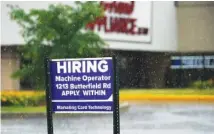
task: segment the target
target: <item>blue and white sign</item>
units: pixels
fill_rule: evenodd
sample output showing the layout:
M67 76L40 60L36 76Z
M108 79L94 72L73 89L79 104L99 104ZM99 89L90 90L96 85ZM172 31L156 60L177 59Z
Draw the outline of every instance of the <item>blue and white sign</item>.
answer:
M171 59L171 68L174 69L197 69L210 68L208 69L214 68L214 56L172 56Z
M70 59L52 59L50 62L50 77L51 81L52 107L53 112L58 113L113 113L113 98L114 78L113 61L111 57L104 57L102 58L92 58Z

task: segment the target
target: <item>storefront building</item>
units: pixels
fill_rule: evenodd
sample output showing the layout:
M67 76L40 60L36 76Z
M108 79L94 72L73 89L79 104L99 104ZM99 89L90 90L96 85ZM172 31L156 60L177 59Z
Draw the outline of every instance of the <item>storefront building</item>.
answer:
M120 1L116 2L109 2L105 1L101 3L105 8L105 17L87 25L87 27L93 30L101 36L105 40L109 47L103 48L107 55L115 54L119 57L120 77L120 82L121 88L162 88L166 87L167 76L171 65L170 58L173 55L178 52L182 52L187 49L182 47L184 43L188 46L194 44L193 40L185 42L184 40L190 40L187 36L182 37L181 29L185 30L188 27L192 27L184 21L179 19L185 19L185 12L176 6L175 2L167 1L169 2L154 2L146 1L124 2ZM28 84L19 80L15 80L10 77L13 71L18 69L22 63L16 52L16 47L25 44L19 33L19 28L17 24L11 21L8 15L9 7L8 9L7 4L16 5L27 10L31 8L47 8L49 4L58 3L58 2L2 2L2 21L1 54L1 90L12 90L29 89L33 88ZM74 2L59 2L61 3L72 5ZM211 39L206 39L208 44L214 41ZM207 50L212 48L213 47L207 46ZM195 47L200 51L201 51L200 47ZM182 26L183 24L187 25L186 27Z
M172 57L173 61L170 71L167 75L168 84L165 86L170 87L188 87L192 83L196 81L205 81L209 80L214 82L214 37L213 39L214 31L214 1L201 1L193 2L195 1L187 2L180 1L176 3L176 8L178 32L178 48L177 52L173 53Z

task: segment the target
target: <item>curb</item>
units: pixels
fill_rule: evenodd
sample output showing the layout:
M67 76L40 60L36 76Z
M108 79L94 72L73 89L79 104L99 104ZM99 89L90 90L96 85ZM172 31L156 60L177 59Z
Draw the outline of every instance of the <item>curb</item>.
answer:
M141 94L133 93L125 94L125 93L120 95L120 100L123 101L179 101L192 102L190 101L195 102L214 102L214 95L174 95L158 94Z
M46 113L17 113L13 112L15 113L12 112L10 113L1 113L1 118L3 119L18 118L23 119L21 118L26 118L31 117L32 118L45 117L46 115Z
M46 112L34 113L18 113L13 112L9 113L1 113L1 118L3 119L18 118L22 119L23 118L31 118L46 117ZM65 113L61 114L53 114L53 118L54 116L57 117L77 117L81 115L82 116L84 114L81 113ZM121 112L126 109L129 108L129 103L127 102L122 102L124 103L120 104L120 108ZM99 113L93 114L95 113L83 113L85 114L84 115L88 116L87 115L93 116L94 115L98 116L99 115L108 115L112 113Z

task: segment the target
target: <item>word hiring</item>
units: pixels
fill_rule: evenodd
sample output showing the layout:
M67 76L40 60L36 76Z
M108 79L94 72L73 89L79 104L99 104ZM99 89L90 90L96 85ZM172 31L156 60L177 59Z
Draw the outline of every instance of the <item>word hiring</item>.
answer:
M102 60L98 61L94 60L95 61L69 61L57 62L57 73L84 73L99 72L103 73L108 71L108 64L107 66L108 62L106 60Z

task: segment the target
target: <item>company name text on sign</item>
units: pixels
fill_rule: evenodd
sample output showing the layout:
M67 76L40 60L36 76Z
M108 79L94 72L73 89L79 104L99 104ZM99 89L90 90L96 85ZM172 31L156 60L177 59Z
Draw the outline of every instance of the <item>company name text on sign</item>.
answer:
M114 85L113 80L113 65L111 57L106 57L102 58L94 58L72 59L54 59L50 61L50 73L51 81L52 103L54 112L112 112L113 110L113 89Z
M101 1L100 4L104 9L105 12L103 17L98 18L93 22L90 23L86 25L86 29L88 29L92 30L100 35L103 39L107 40L111 40L124 41L124 42L129 41L150 42L151 40L151 30L152 6L152 2L146 1Z
M210 55L206 56L172 56L171 59L171 68L174 69L180 69L178 68L186 69L199 68L197 69L206 68L214 68L214 57L213 55Z

